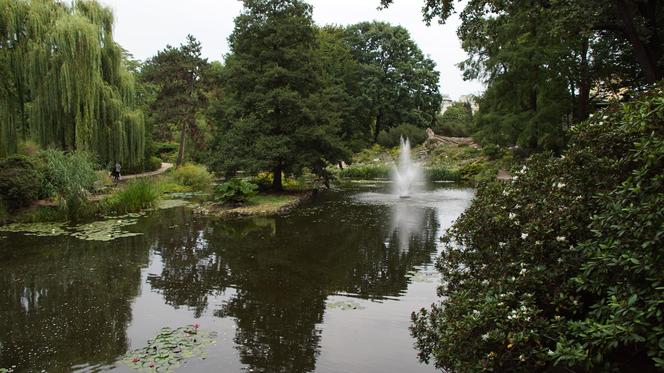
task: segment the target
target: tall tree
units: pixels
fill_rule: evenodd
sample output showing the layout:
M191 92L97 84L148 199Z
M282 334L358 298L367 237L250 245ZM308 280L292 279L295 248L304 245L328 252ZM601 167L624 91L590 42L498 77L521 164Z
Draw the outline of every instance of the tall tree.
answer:
M381 131L406 123L425 128L433 125L442 101L438 88L439 75L432 60L425 57L419 48L411 38L407 30L400 26L395 26L382 22L364 22L347 28L347 42L349 43L355 59L363 67L361 85L366 88L364 94L368 99L368 106L371 111L371 123L375 142Z
M307 167L320 174L325 174L325 164L335 163L348 155L339 135L339 116L327 90L321 87L321 69L317 54L316 32L312 20L312 7L301 0L244 0L244 11L235 20L235 29L229 38L231 49L224 71L224 108L220 113L217 138L218 158L214 163L228 173L241 169L252 171L272 170L274 190L282 190L282 172L298 172Z
M658 0L591 0L535 1L529 2L513 1L477 0L466 3L460 15L462 21L458 34L470 58L461 64L466 78L479 78L486 81L488 88L478 116L479 128L483 131L480 137L501 143L522 145L528 147L557 149L565 143L562 132L568 124L586 119L593 110L593 102L606 101L606 97L618 97L629 89L641 90L645 84L661 79L664 66L662 55L664 31L664 7ZM455 10L455 0L425 0L423 11L425 21L444 23ZM388 6L393 0L381 0L382 5Z
M177 165L181 165L184 161L185 155L185 143L189 133L196 130L196 114L204 107L205 101L203 78L205 71L209 65L206 59L201 56L201 45L192 35L188 35L185 43L176 48L169 45L146 62L142 71L142 79L158 86L158 94L151 106L152 119L157 125L155 129L160 132L163 140L164 133L169 133L162 128L170 123L176 124L179 129L179 147L177 159Z
M133 77L124 66L121 48L113 41L113 16L111 10L93 1L78 1L72 6L49 0L22 1L2 0L0 6L0 74L3 78L0 90L0 156L15 153L19 141L35 141L44 147L50 146L68 150L85 150L93 152L103 161L120 161L129 168L140 168L143 161L145 135L142 112L136 109Z

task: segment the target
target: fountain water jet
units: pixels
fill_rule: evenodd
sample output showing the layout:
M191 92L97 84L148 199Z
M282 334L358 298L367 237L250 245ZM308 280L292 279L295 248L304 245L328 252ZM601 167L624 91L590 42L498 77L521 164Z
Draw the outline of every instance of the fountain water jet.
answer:
M400 143L399 163L393 168L392 177L394 192L397 195L401 198L409 198L413 192L416 192L422 179L422 169L420 165L412 161L410 151L411 150L408 138L405 139L401 136Z

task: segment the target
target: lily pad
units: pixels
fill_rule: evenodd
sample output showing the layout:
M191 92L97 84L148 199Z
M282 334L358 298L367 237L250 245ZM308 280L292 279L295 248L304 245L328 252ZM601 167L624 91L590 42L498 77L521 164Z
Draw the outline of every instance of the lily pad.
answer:
M72 236L83 240L100 241L108 241L123 237L127 237L140 235L143 233L128 232L122 228L136 223L138 219L131 218L120 219L116 218L79 225L74 227L74 232Z
M148 340L147 346L132 351L126 354L123 361L130 368L142 371L155 372L173 371L182 364L185 359L193 357L197 357L206 358L205 348L211 344L215 343L216 337L215 333L201 331L196 324L174 329L166 327L161 329L155 338Z
M365 308L357 302L353 301L336 301L334 302L328 302L326 308L329 309L339 309L343 311L354 310L360 310Z
M156 208L159 209L166 209L184 206L191 206L192 204L191 202L181 199L167 199L165 200L160 200L157 204Z
M0 232L5 232L22 233L33 236L57 236L69 233L64 228L64 223L57 223L51 222L49 223L16 223L0 227Z

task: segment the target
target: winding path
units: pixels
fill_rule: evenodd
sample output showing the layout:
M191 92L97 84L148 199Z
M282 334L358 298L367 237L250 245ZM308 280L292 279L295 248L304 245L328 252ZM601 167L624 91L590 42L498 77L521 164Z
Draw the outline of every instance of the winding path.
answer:
M165 172L174 166L172 163L162 162L159 169L154 171L137 174L122 176L119 182L123 182L128 180L146 177L156 176ZM55 202L49 199L44 199L42 200L38 200L33 202L33 206L58 206ZM90 202L96 202L106 198L109 194L105 194L99 195L90 196L89 199Z
M159 169L154 171L137 174L133 174L124 176L121 176L120 182L124 181L139 178L155 176L161 174L165 172L169 169L173 167L172 163L161 162L161 166Z

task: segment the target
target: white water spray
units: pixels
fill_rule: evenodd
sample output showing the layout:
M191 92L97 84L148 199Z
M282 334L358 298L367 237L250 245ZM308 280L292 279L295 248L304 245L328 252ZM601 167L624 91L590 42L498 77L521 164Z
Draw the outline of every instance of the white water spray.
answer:
M423 173L420 165L412 161L411 156L411 150L409 140L402 137L400 140L400 151L398 164L394 168L392 174L394 193L401 198L407 198L417 191L423 179L422 177Z

